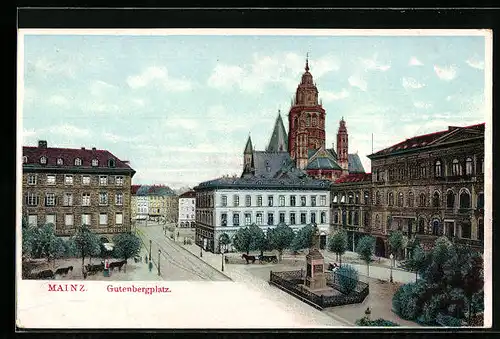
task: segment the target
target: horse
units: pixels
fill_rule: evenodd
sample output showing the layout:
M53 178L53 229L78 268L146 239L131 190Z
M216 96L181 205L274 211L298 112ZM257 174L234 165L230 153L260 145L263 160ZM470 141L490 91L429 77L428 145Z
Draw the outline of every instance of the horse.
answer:
M255 263L256 258L255 256L251 256L246 254L242 254L242 256L241 257L246 260L246 262L248 265L250 260L253 263L251 264Z
M73 266L69 266L69 267L62 268L58 268L55 272L54 275L67 275L69 271L71 271L73 270Z
M48 269L49 270L44 270L36 274L36 279L54 279L54 272L52 270Z

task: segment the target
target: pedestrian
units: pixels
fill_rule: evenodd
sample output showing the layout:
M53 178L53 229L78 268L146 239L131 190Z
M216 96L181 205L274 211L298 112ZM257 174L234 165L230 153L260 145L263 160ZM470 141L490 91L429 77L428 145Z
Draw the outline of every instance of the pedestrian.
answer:
M145 258L145 263L148 263L148 258L147 253L144 258Z
M180 234L178 230L177 236L179 239L179 234Z
M184 236L183 243L185 246L186 244L186 239Z
M149 263L149 271L152 272L153 264L151 260Z

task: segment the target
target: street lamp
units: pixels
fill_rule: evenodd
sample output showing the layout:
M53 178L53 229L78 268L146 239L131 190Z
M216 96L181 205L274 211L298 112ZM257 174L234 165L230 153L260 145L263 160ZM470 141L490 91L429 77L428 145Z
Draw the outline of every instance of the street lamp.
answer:
M202 252L203 249L200 243L200 257L203 257L203 250Z
M221 245L221 250L222 264L222 268L221 270L223 273L224 269L224 259L225 245Z
M158 276L162 275L160 273L160 261L161 253L161 249L159 249L158 252L158 266L157 264L158 272Z
M391 264L390 269L390 282L393 283L393 272L392 274L393 266L393 259L394 257L392 253L390 255Z
M151 253L152 241L150 238L149 242L150 246L149 251L149 261L151 261Z

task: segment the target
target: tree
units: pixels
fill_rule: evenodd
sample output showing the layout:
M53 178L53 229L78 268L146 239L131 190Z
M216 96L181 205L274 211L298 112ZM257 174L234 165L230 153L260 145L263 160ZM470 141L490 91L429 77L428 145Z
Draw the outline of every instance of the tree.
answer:
M291 244L295 237L294 231L287 225L283 223L279 223L275 229L269 229L267 236L269 241L269 245L270 249L277 250L279 255L279 259L281 262L283 250L289 248Z
M46 224L40 227L30 228L33 233L31 242L32 252L33 256L37 258L46 258L49 263L52 258L59 257L64 254L64 245L61 241L61 239L56 236L55 233L54 225L50 223L51 224Z
M418 282L418 274L426 267L427 263L427 258L425 253L423 249L420 244L418 244L412 248L410 254L410 258L403 262L402 265L405 269L415 272L415 281Z
M390 246L391 250L391 251L396 258L398 258L400 254L400 252L403 248L403 233L400 231L395 231L391 232L388 238L388 242Z
M31 258L33 254L34 250L35 229L34 228L30 226L25 226L27 227L22 227L22 256L23 260L26 260Z
M313 238L315 231L315 229L313 225L309 224L300 229L295 236L291 244L291 249L296 252L297 251L303 249L311 248L313 243Z
M248 255L251 249L252 250L253 250L252 246L253 242L252 237L250 231L248 227L244 227L246 228L240 228L237 232L234 238L233 244L237 251L240 252L244 252Z
M342 266L341 256L344 254L347 249L348 244L346 243L348 242L347 237L347 233L343 230L340 231L336 233L330 238L328 246L330 251L335 253L339 256L340 260L340 266Z
M129 258L133 257L139 254L141 246L141 242L140 238L133 234L129 233L123 233L117 235L113 237L113 241L115 245L115 249L117 254L121 257L127 262ZM126 265L125 270L126 272Z
M263 252L268 250L269 248L269 244L268 239L262 229L255 224L252 224L249 228L250 235L252 240L251 248L256 249L260 251L260 255L263 256Z
M371 263L375 248L375 238L372 236L363 236L359 241L357 247L356 246L356 251L360 257L367 265L367 275L369 278L369 264Z
M339 284L342 289L342 293L347 294L351 293L357 287L358 281L358 273L356 269L351 265L347 264L340 267L335 273L338 279Z
M219 238L219 245L227 246L228 245L232 242L231 241L229 237L226 233L222 233Z
M82 269L84 266L84 261L85 257L89 256L89 259L95 252L97 247L100 253L100 241L97 235L94 234L87 225L79 226L75 235L72 239L75 243L79 253L82 258Z

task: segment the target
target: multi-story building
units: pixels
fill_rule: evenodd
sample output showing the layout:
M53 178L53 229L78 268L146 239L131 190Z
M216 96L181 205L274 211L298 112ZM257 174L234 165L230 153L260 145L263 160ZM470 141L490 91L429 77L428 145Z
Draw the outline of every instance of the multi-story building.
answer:
M179 196L179 204L178 227L186 228L187 227L191 228L195 227L195 223L196 217L195 219L196 201L196 191L191 190L184 193Z
M444 131L413 137L368 156L371 160L372 176L372 226L371 231L377 238L376 246L378 255L387 255L387 235L392 230L401 230L410 238L416 236L426 249L430 248L438 236L445 235L456 241L468 244L476 248L482 248L484 233L484 136L485 123L466 127L450 127Z
M364 235L370 234L371 228L371 192L372 190L371 173L350 174L336 180L332 186L331 194L332 208L331 214L332 218L332 233L342 229L346 231L348 238L348 251L355 251L359 238Z
M178 197L175 193L170 187L162 185L153 185L148 187L146 194L148 198L148 206L149 220L160 221L165 221L168 223L176 223L178 215Z
M55 224L55 233L60 236L69 236L75 233L78 226L87 225L95 232L101 234L112 234L126 232L130 232L131 179L136 172L129 166L128 161L120 160L107 150L87 149L52 148L47 146L47 141L39 141L38 147L23 146L23 178L22 191L23 199L22 212L30 225L39 225L47 223Z
M130 207L131 211L131 219L133 223L137 218L138 214L138 210L137 205L138 205L137 200L137 192L140 187L140 185L131 185L131 203Z
M239 228L249 226L254 223L266 232L268 228L273 228L283 222L296 231L307 224L316 224L320 232L320 248L325 248L329 229L330 219L329 215L330 197L329 187L331 182L323 180L318 180L307 177L292 177L266 178L255 176L245 176L241 178L231 177L225 177L201 183L195 188L196 194L196 244L209 251L219 253L219 238L225 232L232 240Z
M137 191L136 194L136 198L137 220L140 221L147 221L149 216L149 199L147 195L147 194L149 190L149 186L145 185L141 185Z

